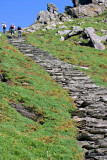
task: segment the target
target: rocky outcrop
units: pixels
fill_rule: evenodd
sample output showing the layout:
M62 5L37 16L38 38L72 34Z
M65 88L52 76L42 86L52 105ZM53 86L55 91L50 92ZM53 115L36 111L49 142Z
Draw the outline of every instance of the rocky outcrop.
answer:
M105 41L107 38L107 36L106 35L102 37L99 36L95 34L95 30L91 27L87 27L86 29L85 27L85 32L87 36L88 37L89 37L91 42L95 49L104 50L105 48L105 47L101 42L101 41Z
M56 20L59 13L58 12L58 8L55 8L57 7L53 4L48 3L47 6L47 11L40 11L40 13L38 13L37 18L37 22L44 24L47 24L51 21L55 21Z
M62 22L66 21L70 21L71 19L71 18L68 14L64 13L61 13L59 16L59 20L64 21Z
M72 8L73 7L69 7L65 6L67 7L65 8L68 15L70 15L72 17L77 18L92 17L98 15L100 15L103 11L104 13L105 8L95 4L90 3L92 4L87 5L79 6Z
M74 7L67 6L66 5L65 10L69 16L70 15L72 17L76 18L91 17L98 15L105 11L107 8L107 1L105 0L72 0L72 1L74 5Z
M57 7L53 4L48 3L47 6L47 8L48 12L49 12L57 16L59 13L58 12L58 8L55 8Z
M74 7L76 7L80 5L85 5L90 4L90 3L99 5L102 4L106 5L107 1L105 0L72 0L72 1L74 5Z

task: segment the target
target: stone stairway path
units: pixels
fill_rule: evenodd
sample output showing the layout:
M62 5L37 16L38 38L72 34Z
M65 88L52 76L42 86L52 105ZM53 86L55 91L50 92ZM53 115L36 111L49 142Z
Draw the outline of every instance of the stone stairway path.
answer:
M84 147L85 155L85 159L88 160L107 160L107 88L97 86L90 78L90 77L86 75L82 72L77 69L76 66L66 63L58 59L47 52L33 46L26 43L23 37L21 38L13 38L8 40L9 43L15 46L22 52L27 56L28 56L33 59L36 63L40 64L50 75L52 77L56 80L57 83L61 84L64 89L68 89L69 93L69 95L73 97L78 108L71 116L72 116L77 123L78 121L79 134L78 139L83 149Z

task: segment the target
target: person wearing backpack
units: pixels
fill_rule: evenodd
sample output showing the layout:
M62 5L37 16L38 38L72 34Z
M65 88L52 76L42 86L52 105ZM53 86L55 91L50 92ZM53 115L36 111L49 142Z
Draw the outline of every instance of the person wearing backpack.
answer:
M15 31L15 27L13 23L10 27L10 29L9 29L11 33L11 35L14 35Z
M2 26L4 35L6 32L6 25L3 21Z
M17 28L18 32L18 37L21 37L22 35L22 29L19 25Z

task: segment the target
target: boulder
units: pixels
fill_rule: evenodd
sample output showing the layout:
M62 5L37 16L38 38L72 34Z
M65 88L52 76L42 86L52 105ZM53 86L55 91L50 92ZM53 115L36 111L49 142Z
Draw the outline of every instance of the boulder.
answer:
M69 33L69 37L80 34L82 31L83 33L83 29L78 26L77 26L72 29L74 30Z
M105 48L105 46L101 43L102 39L102 38L95 34L95 32L94 28L90 27L86 27L88 28L85 28L85 32L88 38L90 38L90 40L95 49L104 50Z
M60 41L64 41L65 39L62 35L60 38Z
M66 30L60 31L60 30L54 35L58 35L58 34L62 35L67 34L71 32L71 30Z

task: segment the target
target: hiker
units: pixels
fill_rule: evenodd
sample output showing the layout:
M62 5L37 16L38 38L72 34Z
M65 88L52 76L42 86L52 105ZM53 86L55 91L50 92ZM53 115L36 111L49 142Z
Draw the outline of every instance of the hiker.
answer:
M3 21L2 26L4 35L6 31L6 25Z
M18 37L21 37L22 35L22 29L19 25L17 28L18 32Z
M11 33L11 35L14 35L15 31L15 27L14 24L12 24L9 29Z

